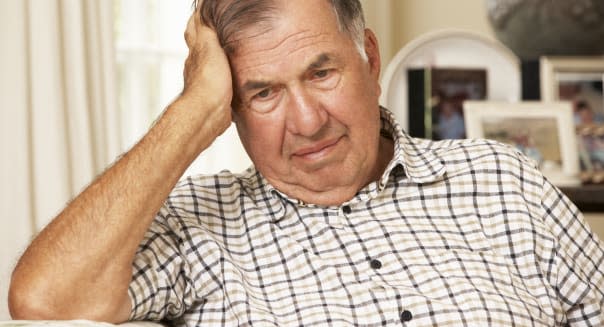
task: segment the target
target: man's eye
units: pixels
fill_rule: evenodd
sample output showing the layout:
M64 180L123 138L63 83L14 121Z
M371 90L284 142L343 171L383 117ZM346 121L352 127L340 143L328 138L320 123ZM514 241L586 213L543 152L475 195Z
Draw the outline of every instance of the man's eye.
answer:
M265 89L257 93L255 97L261 99L269 97L271 94L271 90L269 89Z
M262 113L266 113L270 112L275 109L279 102L281 98L283 93L279 87L275 86L273 87L268 87L259 91L252 96L247 105L250 109L256 112Z
M323 89L329 89L333 88L337 86L340 80L341 74L339 70L335 69L320 69L322 70L317 70L313 72L309 81L316 87Z
M319 70L314 73L315 77L320 78L324 78L328 76L329 72L329 70Z

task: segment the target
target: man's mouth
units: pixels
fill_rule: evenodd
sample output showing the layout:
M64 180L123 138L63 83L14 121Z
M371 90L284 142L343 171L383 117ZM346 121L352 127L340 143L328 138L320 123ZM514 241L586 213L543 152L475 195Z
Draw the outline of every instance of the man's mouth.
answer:
M293 156L302 158L310 160L317 159L327 154L338 144L342 137L330 139L324 141L318 142L309 146L304 147L299 149L293 153Z

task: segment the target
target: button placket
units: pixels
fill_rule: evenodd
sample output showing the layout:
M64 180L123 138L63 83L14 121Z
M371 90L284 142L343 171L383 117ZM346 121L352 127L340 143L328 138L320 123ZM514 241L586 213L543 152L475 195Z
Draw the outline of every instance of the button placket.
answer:
M383 284L376 272L378 270L382 267L382 262L376 259L372 259L368 258L369 262L369 266L372 270L370 278L372 282L374 291L385 292L386 288Z
M330 225L335 228L340 229L345 228L347 219L346 215L350 214L352 211L351 207L348 205L344 205L337 210L337 214L330 217Z

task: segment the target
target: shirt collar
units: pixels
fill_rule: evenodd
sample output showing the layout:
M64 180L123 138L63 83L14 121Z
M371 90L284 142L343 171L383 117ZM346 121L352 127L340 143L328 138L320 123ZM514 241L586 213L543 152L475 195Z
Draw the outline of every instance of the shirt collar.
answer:
M388 135L392 135L394 142L394 153L393 158L385 170L380 180L380 185L385 185L394 168L400 165L404 170L407 178L413 182L422 184L436 181L441 179L447 170L443 159L438 155L434 151L430 146L433 141L414 138L408 135L402 128L394 116L388 109L381 107L381 111L382 131Z

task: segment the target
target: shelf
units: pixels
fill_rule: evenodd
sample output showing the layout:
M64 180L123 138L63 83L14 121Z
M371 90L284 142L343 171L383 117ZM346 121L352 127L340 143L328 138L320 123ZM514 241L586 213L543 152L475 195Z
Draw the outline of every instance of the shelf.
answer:
M583 212L604 212L604 184L600 184L596 185L585 185L577 187L561 187L562 192L566 194L569 199Z

